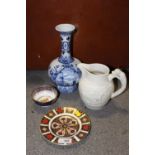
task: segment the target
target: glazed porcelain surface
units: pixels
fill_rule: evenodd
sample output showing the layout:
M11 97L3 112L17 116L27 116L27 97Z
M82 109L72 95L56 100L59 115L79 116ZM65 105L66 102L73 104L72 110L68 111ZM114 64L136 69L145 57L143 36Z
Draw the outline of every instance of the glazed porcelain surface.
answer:
M71 93L77 90L78 83L80 78L81 74L80 70L77 68L77 64L78 64L81 62L77 59L72 57L71 54L71 42L72 34L75 29L75 26L70 24L59 24L61 25L57 25L55 29L59 32L60 32L61 44L61 56L58 58L57 58L50 63L48 71L48 74L50 78L57 86L58 90L62 93Z
M83 140L90 132L91 125L90 120L87 114L75 108L71 107L59 107L56 109L54 109L47 113L42 119L40 125L40 129L41 133L46 140L51 143L58 145L71 145L79 142Z
M104 65L100 64L88 64L80 63L79 65L78 63L78 68L81 70L82 74L82 76L79 82L79 90L80 96L82 100L85 104L87 108L94 110L98 110L103 108L103 107L109 100L111 98L115 97L119 95L126 89L127 81L126 77L124 72L123 72L119 69L115 69L111 74L109 73L110 71L108 67ZM114 86L113 79L116 78L121 81L121 88L117 89L119 90L114 91Z
M58 91L57 90L54 86L50 85L44 85L40 86L37 88L33 90L32 95L32 99L34 102L35 103L41 106L47 106L53 104L51 103L55 103L59 95Z

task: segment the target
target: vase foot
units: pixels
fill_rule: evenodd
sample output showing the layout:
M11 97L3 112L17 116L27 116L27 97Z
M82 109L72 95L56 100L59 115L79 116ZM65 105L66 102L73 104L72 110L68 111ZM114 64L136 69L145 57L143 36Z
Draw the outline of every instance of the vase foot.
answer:
M76 91L78 87L77 83L76 85L70 86L60 86L58 85L57 87L60 92L61 93L65 94L72 93Z

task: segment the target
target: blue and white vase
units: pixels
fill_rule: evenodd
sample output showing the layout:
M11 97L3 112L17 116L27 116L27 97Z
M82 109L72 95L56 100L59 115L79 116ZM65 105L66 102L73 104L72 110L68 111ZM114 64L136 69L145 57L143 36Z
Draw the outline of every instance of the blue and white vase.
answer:
M56 85L58 89L61 93L71 93L77 90L78 84L81 74L80 70L77 68L77 64L78 64L81 62L77 59L72 57L71 54L71 40L72 34L75 29L75 26L71 24L59 24L61 25L57 25L55 28L59 33L60 31L61 45L61 56L55 59L50 63L48 71L48 74L50 78Z

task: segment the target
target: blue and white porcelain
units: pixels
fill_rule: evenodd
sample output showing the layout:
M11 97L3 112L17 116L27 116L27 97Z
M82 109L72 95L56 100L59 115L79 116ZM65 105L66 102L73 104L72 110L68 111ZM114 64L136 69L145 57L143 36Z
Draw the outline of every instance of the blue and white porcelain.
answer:
M75 26L71 24L60 24L55 27L55 28L59 33L60 31L61 45L61 55L60 57L55 59L50 63L48 71L48 74L50 78L56 85L58 89L61 93L71 93L77 90L79 80L81 75L81 71L77 68L77 64L78 64L81 62L77 59L72 57L71 54L71 42L72 34L75 29Z

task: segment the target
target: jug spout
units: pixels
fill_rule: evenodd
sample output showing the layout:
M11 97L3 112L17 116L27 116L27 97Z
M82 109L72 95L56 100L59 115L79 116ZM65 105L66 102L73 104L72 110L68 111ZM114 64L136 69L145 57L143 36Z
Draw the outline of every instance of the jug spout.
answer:
M83 63L80 63L76 66L81 70L82 74L82 77L85 77L89 74L88 69L88 65Z

